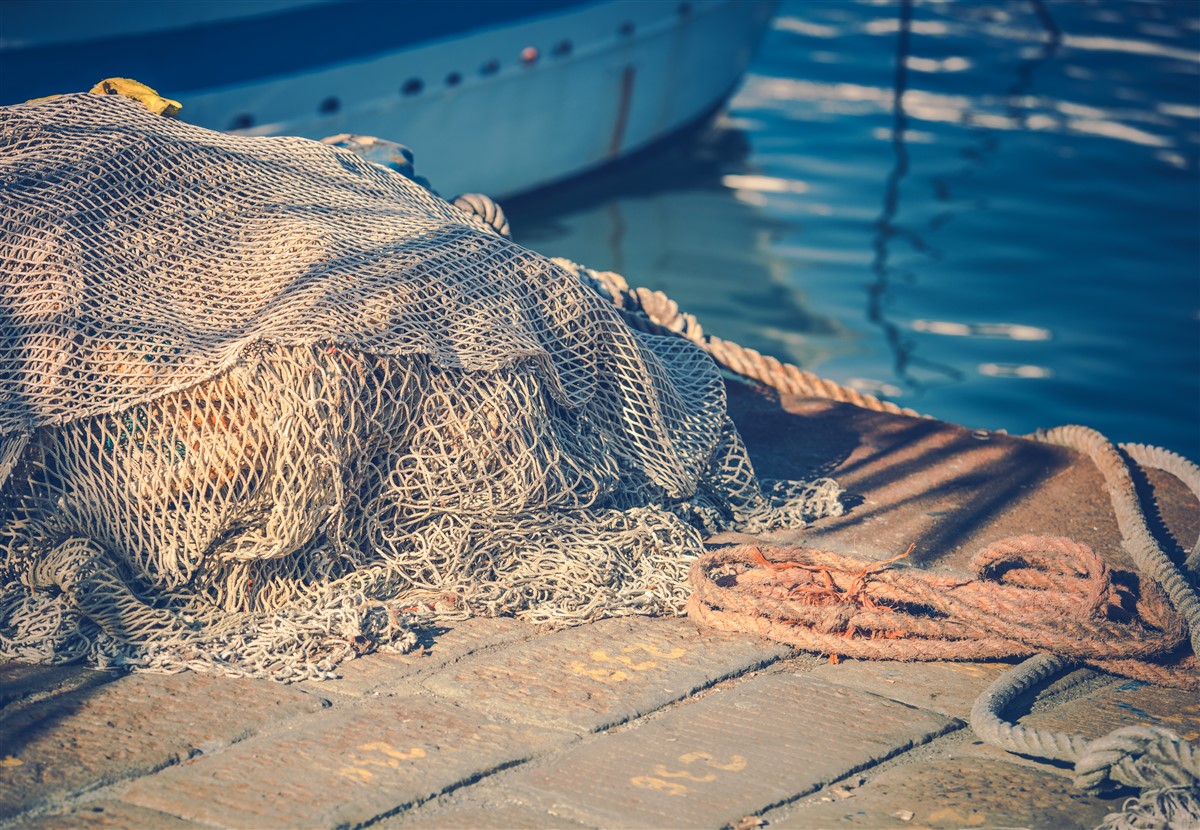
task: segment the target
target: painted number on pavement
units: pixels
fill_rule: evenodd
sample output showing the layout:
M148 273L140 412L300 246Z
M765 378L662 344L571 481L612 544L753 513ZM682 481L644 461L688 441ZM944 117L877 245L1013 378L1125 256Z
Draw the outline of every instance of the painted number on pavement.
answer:
M665 651L653 645L639 642L622 647L619 654L610 654L606 649L596 649L590 653L590 664L583 661L573 661L571 667L572 673L607 683L616 683L628 680L632 672L643 672L659 667L658 659L642 659L646 656L662 659L677 659L686 655L686 650L678 647Z
M406 751L397 750L385 742L368 742L357 747L364 755L352 755L350 765L340 769L337 774L359 783L369 783L374 780L374 775L368 767L384 767L398 770L402 762L420 759L426 757L426 751L420 747L413 747Z
M720 760L706 752L699 751L679 755L677 761L684 769L673 769L663 764L655 765L650 776L634 776L629 780L632 784L641 788L660 791L670 795L681 796L689 791L689 785L682 782L707 783L717 780L718 774L712 770L728 772L739 772L745 769L747 764L746 757L739 755L732 755L726 760Z

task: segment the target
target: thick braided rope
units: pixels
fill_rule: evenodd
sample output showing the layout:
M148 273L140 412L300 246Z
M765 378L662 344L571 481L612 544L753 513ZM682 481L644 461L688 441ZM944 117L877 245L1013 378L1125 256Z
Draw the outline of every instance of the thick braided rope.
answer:
M1075 665L1075 661L1065 656L1043 653L1030 658L994 681L974 703L970 718L971 727L985 741L1008 751L1075 763L1077 787L1096 791L1114 783L1145 789L1200 786L1200 749L1170 730L1149 726L1124 727L1093 741L1055 731L1018 725L1004 720L1003 713L1017 697L1051 677Z
M1138 797L1126 799L1120 812L1110 813L1095 830L1145 830L1162 828L1192 830L1200 825L1200 787L1183 786L1178 787L1146 789Z
M985 741L1010 751L1075 762L1078 786L1098 790L1113 781L1149 791L1200 788L1200 750L1171 731L1148 726L1125 727L1089 743L1074 736L1007 723L1000 716L1016 696L1071 664L1066 657L1039 654L999 678L975 701L970 725ZM1128 468L1114 447L1099 433L1084 427L1070 426L1035 434L1035 438L1086 452L1102 473L1116 513L1124 545L1140 571L1162 586L1175 609L1186 618L1194 653L1200 629L1196 593L1158 544L1147 527ZM1200 467L1162 448L1134 444L1121 447L1137 463L1172 473L1200 499ZM1200 549L1199 539L1188 560L1188 567L1195 572ZM1166 796L1149 799L1157 804Z
M1163 550L1149 530L1127 465L1114 446L1101 433L1086 427L1071 425L1034 433L1033 439L1072 448L1088 454L1103 476L1116 516L1124 547L1140 572L1162 587L1174 607L1185 619L1189 628L1193 652L1200 655L1200 598L1186 577Z
M0 487L4 484L20 459L30 440L31 434L27 432L18 432L0 437Z
M556 262L574 273L618 308L628 324L639 330L656 334L670 333L684 337L705 349L719 365L731 372L774 388L781 393L823 398L852 404L868 410L915 416L917 412L854 390L750 348L705 333L695 317L681 310L676 302L660 291L630 287L623 277L613 272L599 272L557 257Z
M483 194L473 193L459 195L451 203L466 213L476 215L489 227L501 236L511 240L511 231L509 223L503 210L492 198Z
M1140 466L1156 469L1170 473L1188 488L1196 499L1200 502L1200 466L1178 454L1154 445L1124 443L1119 445L1120 449ZM1199 535L1185 561L1185 567L1194 575L1200 577L1200 537Z

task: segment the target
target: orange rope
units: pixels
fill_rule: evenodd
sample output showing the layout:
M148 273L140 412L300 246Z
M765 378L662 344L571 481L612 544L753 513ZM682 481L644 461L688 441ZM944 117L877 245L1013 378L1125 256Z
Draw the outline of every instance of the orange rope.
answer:
M1024 536L1000 541L977 553L973 561L975 579L961 579L893 566L913 550L884 561L873 562L808 548L743 545L707 553L693 564L691 578L694 591L688 614L714 627L757 634L810 651L861 658L905 660L963 660L1026 656L1047 651L1084 661L1111 672L1200 690L1193 657L1175 667L1152 661L1184 644L1187 632L1183 619L1171 609L1160 589L1146 580L1135 593L1114 580L1105 563L1088 547L1063 538Z

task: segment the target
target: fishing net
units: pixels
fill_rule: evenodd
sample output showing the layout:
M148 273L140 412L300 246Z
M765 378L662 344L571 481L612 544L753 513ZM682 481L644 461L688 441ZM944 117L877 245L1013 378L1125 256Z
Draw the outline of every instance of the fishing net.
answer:
M121 96L70 95L0 110L0 658L170 670L187 668L290 679L327 676L340 660L366 650L411 648L415 625L443 617L513 614L536 622L565 624L620 614L682 613L688 595L687 571L707 532L730 527L759 531L841 511L836 486L827 480L760 485L726 409L722 377L703 349L683 338L634 331L602 296L573 273L519 246L409 179L344 150L301 139L229 136L166 119Z

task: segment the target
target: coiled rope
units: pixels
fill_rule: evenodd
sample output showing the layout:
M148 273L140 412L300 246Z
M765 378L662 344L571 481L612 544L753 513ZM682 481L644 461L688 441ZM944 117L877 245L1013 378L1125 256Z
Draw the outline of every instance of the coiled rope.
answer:
M1188 633L1183 618L1172 610L1163 592L1153 585L1142 586L1129 610L1130 596L1112 581L1105 563L1087 546L1059 537L1022 536L1006 539L982 549L972 561L975 579L960 579L913 569L895 569L891 560L873 563L831 552L798 547L742 545L708 553L692 565L693 592L688 614L714 627L760 634L805 650L859 658L905 660L958 660L1029 656L1041 652L1061 653L1104 669L1156 683L1200 691L1200 679L1190 664L1176 669L1149 661L1180 646Z

